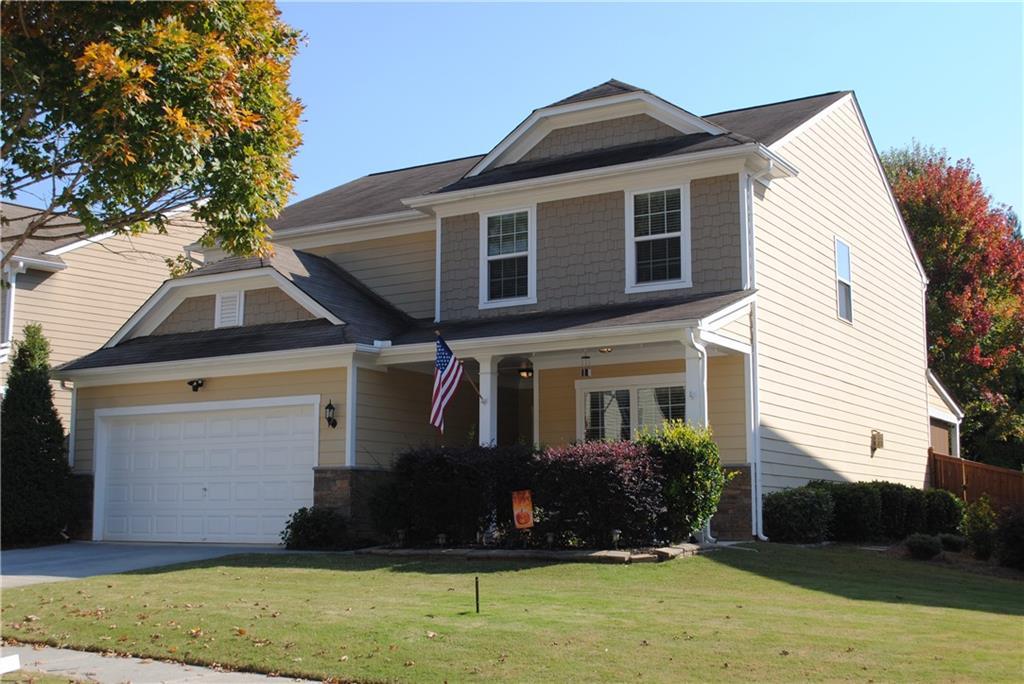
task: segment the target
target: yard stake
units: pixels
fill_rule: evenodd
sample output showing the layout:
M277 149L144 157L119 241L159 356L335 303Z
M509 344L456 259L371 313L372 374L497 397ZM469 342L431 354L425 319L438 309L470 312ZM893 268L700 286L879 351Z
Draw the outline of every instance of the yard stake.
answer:
M475 589L476 609L476 613L479 614L480 612L480 606L479 583L479 578L477 575L475 578Z

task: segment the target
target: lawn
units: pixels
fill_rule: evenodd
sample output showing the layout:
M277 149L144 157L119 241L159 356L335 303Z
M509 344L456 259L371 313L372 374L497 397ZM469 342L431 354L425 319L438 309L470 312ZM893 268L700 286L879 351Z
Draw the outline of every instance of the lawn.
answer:
M861 681L1019 681L1024 671L1024 583L842 547L809 549L762 544L668 563L625 566L574 564L555 565L323 555L238 556L172 568L15 589L3 593L3 636L13 639L290 675L360 681L659 681L744 679L770 681L855 679ZM481 614L474 613L473 577L480 576Z

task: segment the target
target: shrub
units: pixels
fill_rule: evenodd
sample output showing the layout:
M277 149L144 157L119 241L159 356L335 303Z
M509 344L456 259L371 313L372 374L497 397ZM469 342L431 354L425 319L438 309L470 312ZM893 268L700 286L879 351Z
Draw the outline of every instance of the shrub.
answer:
M964 514L964 505L960 498L948 491L940 489L929 489L925 491L926 513L926 531L930 534L950 533L955 534L960 530Z
M921 560L928 560L938 555L942 550L942 546L939 539L934 536L919 533L910 535L906 540L905 544L913 558Z
M348 535L347 521L343 515L335 509L320 507L303 507L291 515L281 534L282 541L288 549L321 550L334 550L350 548L353 542Z
M881 497L878 489L872 483L848 482L814 481L807 486L826 491L830 494L834 505L834 513L829 535L831 539L844 542L860 542L877 538L881 533Z
M15 343L7 384L0 411L0 452L3 458L0 491L2 530L2 546L52 543L62 539L61 534L70 521L74 498L70 471L67 462L63 427L53 403L53 391L49 381L49 344L43 335L41 326L33 324L25 326L23 340Z
M765 531L769 539L774 542L807 543L818 543L824 541L827 537L833 514L833 502L829 493L823 489L806 487L801 487L772 493L765 497L763 507Z
M939 533L938 538L944 550L957 553L963 551L967 545L967 541L963 536L947 533Z
M659 537L659 523L664 505L662 497L663 482L655 461L642 446L629 442L587 442L564 447L549 448L536 457L536 469L532 500L539 513L535 532L539 540L549 532L564 543L574 539L587 546L606 547L611 543L611 529L621 530L621 544L628 545L650 544Z
M981 498L967 506L963 521L963 531L974 556L980 560L986 560L991 557L995 547L997 518L986 496L982 496Z
M999 563L1004 566L1024 570L1024 507L1018 506L1005 509L1000 516L997 524L995 552Z
M664 525L671 541L687 538L692 532L701 528L716 511L727 478L720 462L718 447L709 430L696 428L677 420L665 422L662 427L652 432L646 431L640 434L638 441L653 457L664 478L663 498L666 509Z
M927 501L923 490L892 482L877 481L870 483L878 492L880 499L880 534L887 539L903 539L912 534L923 532L927 529Z

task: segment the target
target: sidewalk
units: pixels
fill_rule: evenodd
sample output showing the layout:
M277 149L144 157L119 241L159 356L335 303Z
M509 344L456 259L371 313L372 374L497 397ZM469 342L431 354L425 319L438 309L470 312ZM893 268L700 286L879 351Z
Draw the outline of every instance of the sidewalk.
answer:
M107 657L94 653L47 647L38 650L30 646L4 646L1 653L5 656L19 654L22 670L67 677L88 682L147 684L167 683L242 684L255 682L261 684L283 684L287 682L308 681L249 673L222 672L203 667L135 658Z

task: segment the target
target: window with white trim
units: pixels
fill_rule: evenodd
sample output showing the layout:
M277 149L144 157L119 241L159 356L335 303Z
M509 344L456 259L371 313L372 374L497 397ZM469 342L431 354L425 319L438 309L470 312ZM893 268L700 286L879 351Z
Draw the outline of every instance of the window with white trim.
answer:
M481 215L481 242L480 307L507 306L535 302L536 237L533 208Z
M836 238L835 242L836 258L837 304L837 314L839 318L848 322L853 323L853 291L851 265L851 251L849 245L842 240Z
M690 236L689 183L678 187L629 193L626 210L626 292L638 292L690 286Z
M659 428L665 421L685 419L685 386L682 374L577 381L578 427L578 438L588 441L619 440L631 439L639 430Z
M215 328L235 327L243 325L244 315L244 291L219 292L216 297L215 312Z

